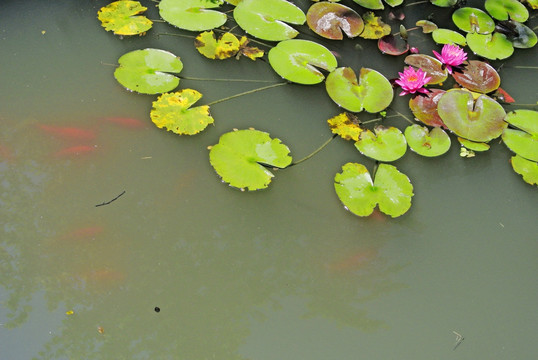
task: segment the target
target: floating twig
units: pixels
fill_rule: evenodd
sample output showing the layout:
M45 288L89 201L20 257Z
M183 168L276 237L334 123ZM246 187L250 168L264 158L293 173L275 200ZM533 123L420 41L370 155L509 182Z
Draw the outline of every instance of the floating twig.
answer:
M464 338L463 336L455 331L451 331L456 335L456 342L453 348L453 350L454 350L463 342Z
M124 195L126 191L124 189L124 191L111 200L110 200L106 202L104 202L100 204L95 205L95 207L98 207L110 204L111 203L119 198L123 195Z

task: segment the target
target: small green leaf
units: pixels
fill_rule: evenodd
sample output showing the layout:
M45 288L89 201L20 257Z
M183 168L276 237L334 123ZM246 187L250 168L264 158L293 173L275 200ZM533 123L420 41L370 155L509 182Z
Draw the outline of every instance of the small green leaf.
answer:
M114 76L118 82L128 89L139 93L148 94L158 94L172 90L178 86L179 82L179 78L169 73L177 73L181 72L183 65L179 58L173 54L164 50L154 49L145 49L143 50L137 50L127 53L120 57L118 61L119 67L115 69Z
M276 46L271 49L268 54L269 63L278 74L289 81L307 85L321 83L325 77L317 68L320 68L329 71L333 71L337 65L337 61L334 55L328 49L321 45L312 41L292 39L279 42Z
M487 143L479 142L475 142L459 137L458 136L458 140L462 146L470 150L475 151L482 152L486 151L490 149L490 147Z
M432 37L435 42L439 44L455 44L463 46L466 46L466 38L458 32L452 30L446 29L437 29L432 32Z
M532 185L538 185L538 163L533 161L528 160L518 155L514 155L510 161L512 166L515 172L522 175L524 181Z
M458 1L459 0L430 0L431 3L439 7L451 7L455 5Z
M195 90L191 89L183 89L177 92L162 94L157 100L153 102L153 107L150 114L152 122L159 128L165 128L168 130L180 135L194 135L205 129L208 125L213 123L214 119L210 115L209 110L209 106L205 105L192 108L191 106L201 98L202 94Z
M144 33L152 27L152 21L143 16L135 16L146 11L146 7L142 6L140 2L134 1L123 0L121 1L115 1L100 9L98 13L98 17L106 31L112 31L117 35L140 35Z
M405 137L399 129L394 127L388 127L378 126L374 129L375 133L369 130L363 131L360 135L359 140L355 143L355 147L364 155L379 161L388 162L394 161L400 158L406 153L407 145Z
M219 140L219 143L211 147L209 156L211 164L223 181L233 186L241 189L256 190L267 188L271 180L274 175L262 164L280 168L284 168L291 164L292 159L289 155L289 148L278 139L272 139L268 133L256 130L250 129L229 132L222 135Z
M452 14L452 19L455 25L460 29L466 32L471 33L488 34L494 31L495 27L495 24L493 20L488 14L481 10L474 8L466 7L458 9Z
M347 163L342 168L342 172L335 175L334 181L334 185L337 195L345 207L354 214L360 216L369 216L378 204L380 211L393 217L397 217L402 215L408 211L411 205L411 199L413 195L413 187L408 177L404 174L398 171L394 166L386 164L380 164L377 170L374 181L372 181L370 174L364 165L356 163Z
M516 0L485 0L485 7L489 14L494 18L498 20L508 20L509 18L518 22L525 22L529 17L529 13L525 6L520 2Z
M412 150L420 155L428 157L434 157L439 156L445 153L449 150L451 143L450 138L446 132L437 126L430 131L429 132L427 127L423 127L419 125L415 124L407 127L405 131L405 137L409 146Z
M213 10L208 9L216 8L223 4L223 0L161 0L158 5L159 9L159 13L162 18L169 23L181 29L192 31L202 31L216 28L224 24L227 19L226 14Z

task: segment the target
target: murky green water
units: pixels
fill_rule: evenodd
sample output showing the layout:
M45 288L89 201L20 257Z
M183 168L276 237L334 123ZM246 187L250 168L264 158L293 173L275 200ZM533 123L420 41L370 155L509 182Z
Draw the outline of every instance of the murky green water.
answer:
M363 219L346 212L333 191L333 176L349 160L373 166L348 143L336 140L309 161L279 172L268 190L244 194L220 183L208 160L207 146L217 143L220 135L234 128L254 127L268 132L289 145L295 159L305 156L331 136L325 121L339 112L321 86L289 85L211 106L216 124L195 137L179 137L152 126L148 114L155 97L128 93L113 79L114 64L127 51L149 47L165 49L181 56L185 66L182 75L192 77L278 80L266 62L248 60L216 62L203 59L192 47L192 39L155 35L172 28L161 23L146 37L121 40L102 30L94 14L106 1L2 1L0 8L0 146L0 267L0 359L345 359L531 359L537 353L536 334L538 290L537 192L510 169L508 149L495 141L491 150L472 159L461 159L456 144L443 158L425 159L410 152L395 164L412 179L416 193L410 213L395 220L380 216ZM536 70L513 69L513 65L534 65L537 52L532 48L509 60L501 73L503 85L522 104L537 100ZM360 53L346 42L332 47L342 54L341 65L373 67L390 79L401 69L403 59L383 57L371 49L375 43L362 41L367 51ZM264 85L248 83L222 83L182 80L181 88L191 87L203 93L205 103ZM96 138L66 141L43 130L43 125L74 126L92 130ZM142 120L143 127L128 127L109 121L110 116ZM406 112L405 98L396 100L394 107ZM455 331L466 338L455 351ZM408 12L409 24L425 15ZM125 191L124 195L106 206L94 206L110 200ZM76 145L81 155L63 154ZM152 3L147 1L152 18L158 18ZM423 40L423 52L433 47L429 40Z

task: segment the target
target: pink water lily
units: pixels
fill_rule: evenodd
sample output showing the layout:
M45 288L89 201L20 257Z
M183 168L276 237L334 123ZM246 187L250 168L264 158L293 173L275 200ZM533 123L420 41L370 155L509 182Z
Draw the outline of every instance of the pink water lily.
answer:
M463 50L463 49L456 45L446 44L442 47L441 55L435 51L433 51L434 55L446 66L448 73L452 74L452 67L456 67L461 65L467 58L467 54Z
M401 87L403 91L398 95L402 96L407 94L422 93L426 93L429 91L423 87L431 80L431 77L428 77L426 72L421 69L416 70L412 67L406 67L403 73L401 72L398 73L400 77L394 82Z

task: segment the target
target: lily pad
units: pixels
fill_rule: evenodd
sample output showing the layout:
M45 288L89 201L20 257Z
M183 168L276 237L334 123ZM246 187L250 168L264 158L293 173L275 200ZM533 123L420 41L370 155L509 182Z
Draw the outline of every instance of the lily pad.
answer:
M256 130L251 129L228 132L222 135L219 140L219 143L211 147L209 156L211 164L223 181L234 187L242 189L255 190L267 188L271 180L274 175L264 165L283 168L291 164L292 159L289 155L289 148L278 139L272 139L268 133Z
M321 68L330 72L334 70L337 65L337 61L334 55L325 47L315 42L304 40L293 39L280 42L268 52L269 63L278 74L284 78L290 81L302 84L316 84L322 82L325 77L317 68Z
M373 10L380 10L384 9L383 1L379 0L352 0L356 3L365 8ZM399 5L403 3L403 0L385 0L385 4L386 3L392 7L398 6Z
M235 8L233 14L235 20L241 28L251 35L264 40L274 41L278 41L295 38L299 32L288 24L302 25L306 21L306 17L302 10L293 4L285 0L242 0Z
M359 139L355 144L355 147L364 155L379 161L388 162L394 161L400 158L406 153L407 145L405 137L399 129L394 127L388 127L378 126L374 128L375 133L369 130L366 130L361 133Z
M510 161L512 166L515 172L522 175L524 181L532 185L538 185L538 163L533 161L528 160L518 155L514 155Z
M430 0L431 3L439 7L451 7L457 4L459 0Z
M464 7L456 10L452 15L452 19L455 25L460 29L464 31L469 33L488 34L494 31L495 27L495 24L493 20L488 14L483 11L479 9L468 7Z
M505 117L505 121L514 126L534 136L538 136L538 111L529 110L525 109L520 109L511 112Z
M159 9L159 13L162 18L169 23L181 29L192 31L199 31L210 30L218 27L222 25L226 22L227 18L226 14L215 10L209 10L218 7L224 2L221 0L161 0L158 5Z
M410 47L408 42L402 36L389 34L389 35L384 36L378 40L378 47L380 51L384 54L392 55L394 56L398 56L408 52Z
M363 130L360 126L360 123L358 119L355 115L345 112L327 120L332 133L338 135L346 140L351 140L358 141L360 135Z
M501 105L486 95L480 95L475 102L471 93L463 90L450 90L441 97L438 103L438 112L445 125L458 136L477 142L487 142L501 135L507 124L504 120L506 113Z
M531 48L535 46L538 41L536 33L531 29L525 25L518 22L511 20L506 21L501 21L496 25L496 31L503 34L507 36L507 39L511 42L514 47L519 48Z
M496 32L494 33L485 35L474 33L468 33L466 37L468 45L473 52L478 55L491 60L502 59L508 58L513 54L514 48L511 42L507 39L506 35Z
M118 82L128 89L139 93L148 94L157 94L170 91L177 87L179 83L179 78L169 73L177 73L181 72L183 65L180 58L171 53L163 50L155 49L145 49L143 50L137 50L127 53L120 57L118 61L119 67L115 69L114 76Z
M152 27L153 22L144 16L138 16L148 9L140 4L140 2L124 0L122 1L115 1L101 8L98 12L98 17L106 31L111 31L117 35L140 35L144 33Z
M529 17L529 13L525 6L520 2L516 0L486 0L484 6L488 13L494 18L498 20L506 20L511 19L518 22L525 22Z
M432 56L421 54L411 54L406 57L404 61L406 64L414 67L419 68L426 72L427 76L431 78L428 84L438 84L443 82L447 79L448 75L447 70L443 68L443 64L438 60Z
M430 33L438 29L438 26L434 23L428 20L420 20L416 22L416 26L418 26L422 28L423 33Z
M212 59L218 59L220 60L230 58L237 54L240 48L240 43L236 36L228 32L224 33L218 40L213 31L207 31L198 35L195 39L195 46L200 53L206 57Z
M438 103L440 98L447 92L441 89L431 89L427 94L416 96L411 98L409 102L409 106L415 118L427 125L435 127L442 127L447 128L443 121L440 117L437 110Z
M446 29L440 28L442 29L437 29L432 32L432 37L435 42L439 44L456 44L462 46L466 46L466 38L458 32L452 30Z
M347 163L342 168L342 172L335 175L334 181L334 185L337 195L345 207L354 214L360 216L369 216L378 204L380 211L393 217L397 217L406 213L409 209L411 205L411 199L413 195L413 187L408 177L404 174L398 171L396 167L386 164L380 164L376 172L374 182L368 171L364 165L356 163Z
M350 39L357 36L364 30L364 23L359 14L349 7L335 3L321 2L312 5L309 9L306 15L306 20L309 28L317 34L325 38L336 40L343 40L343 31Z
M213 123L214 119L210 115L209 110L209 106L205 105L197 107L190 107L202 97L202 94L195 90L191 89L183 89L177 92L162 94L157 100L153 102L153 107L150 114L151 120L158 128L162 128L180 135L194 135L205 129L208 125Z
M366 39L378 39L382 37L391 33L391 27L383 22L380 17L376 17L373 12L368 12L362 15L365 26L363 32L359 36Z
M446 132L440 128L436 127L429 131L427 127L415 124L407 127L404 133L407 143L412 150L420 155L428 157L434 157L439 156L445 153L449 150L451 143L450 138Z
M480 142L476 142L472 141L459 137L458 136L458 140L462 146L469 150L481 152L486 151L490 149L490 145L486 143Z
M496 70L490 65L484 62L475 60L469 60L465 65L462 71L453 72L453 76L457 83L471 91L482 93L488 93L497 89L500 85L500 77Z
M391 104L394 95L392 87L389 81L380 73L372 69L362 68L358 80L353 70L348 67L342 67L333 71L327 76L326 85L327 92L333 101L345 109L354 112L358 112L365 110L368 112L375 113L383 110Z
M502 137L503 141L513 152L522 157L532 161L538 161L538 137L523 131L507 128L502 132Z

